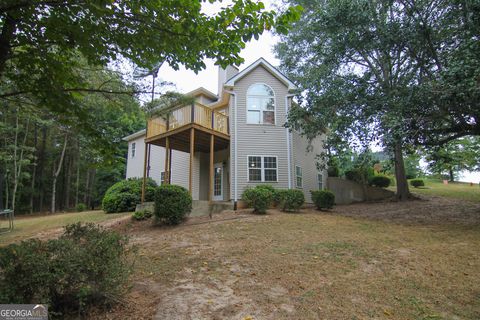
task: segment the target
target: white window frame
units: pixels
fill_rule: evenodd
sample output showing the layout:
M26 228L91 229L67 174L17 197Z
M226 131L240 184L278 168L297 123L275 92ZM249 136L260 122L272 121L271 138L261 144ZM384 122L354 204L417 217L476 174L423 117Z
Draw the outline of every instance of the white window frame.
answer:
M302 189L303 187L303 168L300 166L296 165L295 168L295 184L296 188ZM297 168L301 169L300 170L300 177L298 174ZM298 182L298 178L302 179L300 180L301 184L299 186Z
M323 175L323 173L319 172L317 172L317 186L319 190L324 190ZM321 189L320 187L321 184Z
M278 156L270 155L247 155L247 180L248 182L261 183L278 183L278 176L279 172L278 167L279 165L278 160ZM250 171L249 162L249 158L251 157L260 157L261 159L261 167L259 168L261 171L261 180L250 180L249 169ZM276 180L274 181L265 181L265 169L270 170L276 170ZM271 168L265 168L264 165L264 158L270 158L268 157L275 158L276 160L276 167L275 169Z
M246 100L246 124L253 125L260 125L275 126L276 124L276 118L277 114L276 107L276 94L272 87L265 83L254 83L247 89ZM266 111L270 111L272 110L256 109L250 109L253 111L258 111L260 114L260 123L252 123L248 121L248 114L250 110L249 107L249 102L248 104L249 97L255 97L260 98L258 97L267 98L273 98L273 104L274 108L273 111L274 115L273 120L273 124L269 123L264 123L263 120L263 112ZM253 95L248 94L248 93L252 87L257 85L264 85L268 87L272 90L274 96Z
M131 145L131 157L132 159L135 158L136 154L136 142L132 142Z

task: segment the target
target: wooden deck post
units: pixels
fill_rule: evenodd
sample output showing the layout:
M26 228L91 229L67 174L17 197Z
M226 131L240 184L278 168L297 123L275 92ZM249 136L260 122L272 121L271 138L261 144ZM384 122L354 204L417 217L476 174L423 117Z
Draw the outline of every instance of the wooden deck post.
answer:
M193 128L191 128L190 135L190 157L189 176L189 190L191 196L193 193L193 172L194 152L194 145L195 129Z
M169 137L166 137L165 150L165 163L164 180L164 184L169 184L169 166L170 160L169 158L170 152Z
M211 134L210 143L210 158L209 187L209 201L212 202L213 200L213 195L214 187L213 189L214 173L214 136L215 135Z
M143 177L142 186L141 199L141 203L143 204L145 200L146 179L147 171L147 153L149 158L148 149L148 143L145 143L144 158L144 162Z

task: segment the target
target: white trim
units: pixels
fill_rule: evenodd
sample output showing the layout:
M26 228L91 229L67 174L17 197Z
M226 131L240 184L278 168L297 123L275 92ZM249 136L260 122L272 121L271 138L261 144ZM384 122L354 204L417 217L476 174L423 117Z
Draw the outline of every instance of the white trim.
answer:
M321 172L317 171L317 187L319 190L324 190L325 189L324 186L323 179L324 181L323 176L323 172ZM321 183L322 187L321 189L319 187L319 186ZM319 176L321 176L321 179L319 179Z
M275 126L277 122L276 94L274 89L269 85L265 83L259 82L258 82L249 86L247 90L246 97L246 124L251 125L260 125ZM248 118L249 106L248 99L250 96L254 97L271 98L273 97L274 103L274 111L273 109L274 115L274 123L264 123L263 120L263 111L270 111L268 110L258 109L260 116L260 123L250 123L248 122ZM252 87L258 85L264 85L268 87L273 92L273 96L249 95L249 93L248 93ZM253 111L257 111L258 110L250 109Z
M278 156L272 155L247 155L247 182L258 183L278 183L279 181L279 169ZM260 169L261 171L261 180L259 181L257 180L251 181L249 175L249 169L250 171L249 162L249 157L260 157L261 159L261 167L255 169ZM264 165L264 158L267 157L276 158L276 169L275 167L276 173L276 180L274 181L265 181L265 169L269 170L273 170L273 168L265 168Z
M146 129L145 129L138 131L130 135L123 137L122 140L126 141L130 141L142 136L146 135Z
M299 189L303 189L303 168L300 166L299 165L295 165L295 187ZM298 183L298 180L299 176L301 178L301 184L299 187ZM300 168L300 172L301 174L300 176L298 175L297 170L297 168Z
M291 164L292 158L291 160L292 155L291 144L291 138L292 136L290 130L286 126L285 131L286 129L287 149L287 159L288 179L288 189L292 189L292 173ZM289 109L288 100L295 95L290 94L285 96L285 114L286 118L288 117Z
M237 139L238 135L237 134L237 97L235 92L226 90L224 91L230 94L234 97L234 123L233 121L234 127L234 202L236 203L238 199L238 171L237 166L238 168L238 158Z
M236 81L240 80L242 78L253 70L260 65L264 67L271 73L284 83L286 84L289 90L294 90L297 88L293 82L291 81L277 69L274 67L267 61L263 58L259 58L259 59L243 70L225 82L225 86L233 87Z

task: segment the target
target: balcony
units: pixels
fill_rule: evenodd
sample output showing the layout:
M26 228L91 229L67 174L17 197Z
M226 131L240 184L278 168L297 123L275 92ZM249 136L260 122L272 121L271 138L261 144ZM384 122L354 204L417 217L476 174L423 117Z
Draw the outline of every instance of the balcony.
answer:
M194 128L195 150L202 152L208 152L210 143L210 135L216 136L215 143L215 150L226 149L229 145L229 117L204 105L196 102L190 105L181 106L172 110L167 111L161 114L148 119L146 142L165 147L166 145L166 138L169 137L169 147L180 151L189 152L190 129Z

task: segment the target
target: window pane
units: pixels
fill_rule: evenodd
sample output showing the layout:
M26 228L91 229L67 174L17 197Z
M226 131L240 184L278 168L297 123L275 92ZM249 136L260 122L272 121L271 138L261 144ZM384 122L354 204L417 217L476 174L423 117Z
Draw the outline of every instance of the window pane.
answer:
M248 158L248 164L249 168L261 168L261 157L253 156L249 157Z
M322 174L318 174L317 176L318 182L318 186L319 190L323 190L323 176Z
M249 169L249 181L261 181L261 169Z
M274 103L274 99L272 98L263 98L261 101L261 105L263 110L267 110L272 111L275 109Z
M260 112L258 111L248 111L247 114L247 123L255 124L259 124L260 122Z
M296 186L299 188L303 187L302 186L302 177L297 176L296 181Z
M263 114L263 123L268 124L274 124L275 122L274 116L274 112L270 111L264 111Z
M265 169L265 174L264 172L265 177L265 181L277 181L277 170L275 169Z
M298 166L296 166L296 175L298 176L302 176L302 168Z
M260 110L261 105L262 101L262 99L255 97L248 97L247 102L247 109L250 110L254 109L255 110Z
M268 86L263 84L255 84L250 87L247 94L250 95L258 95L269 96L273 96L274 94L273 90Z
M277 168L276 159L277 161L276 157L264 157L264 168Z

